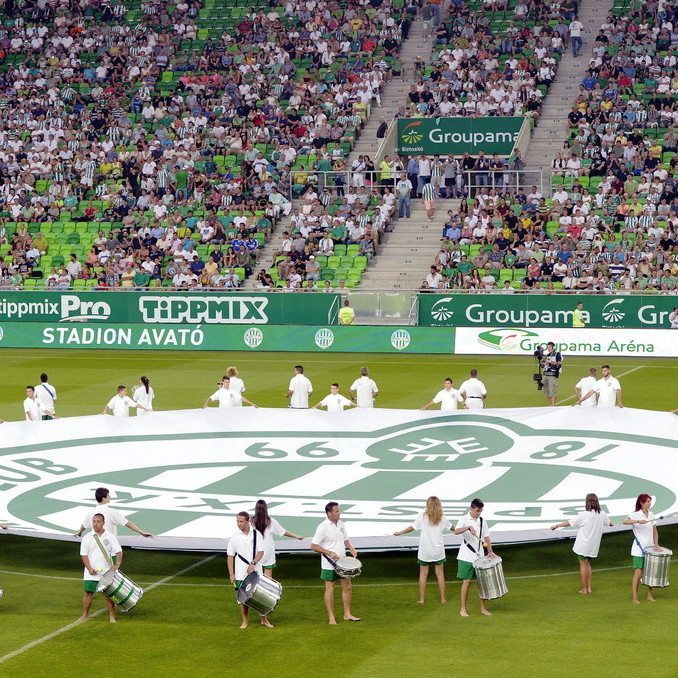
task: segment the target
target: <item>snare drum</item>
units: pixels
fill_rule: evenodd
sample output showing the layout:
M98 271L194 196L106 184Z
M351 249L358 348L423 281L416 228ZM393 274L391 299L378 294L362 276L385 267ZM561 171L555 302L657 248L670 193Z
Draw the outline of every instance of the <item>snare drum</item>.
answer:
M262 616L268 615L276 606L282 595L282 586L279 582L258 572L252 572L243 581L236 593L238 603L252 608Z
M478 558L473 564L475 569L480 598L486 600L496 599L507 594L508 592L504 577L501 557L486 557Z
M143 589L135 584L132 580L125 576L120 570L114 569L110 569L102 575L101 579L97 587L97 591L102 593L111 600L124 612L130 611L137 603L143 595Z
M362 572L362 565L361 561L353 557L344 557L338 559L335 564L334 562L336 574L342 578L351 579L359 576Z
M656 551L651 547L644 550L644 566L641 579L641 583L650 587L665 587L669 586L669 574L671 557L673 553L671 550L661 547Z

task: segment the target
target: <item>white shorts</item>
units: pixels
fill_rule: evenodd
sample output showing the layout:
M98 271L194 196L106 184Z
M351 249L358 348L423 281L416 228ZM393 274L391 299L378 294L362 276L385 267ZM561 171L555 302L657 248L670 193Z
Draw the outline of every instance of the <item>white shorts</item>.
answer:
M470 397L466 397L465 403L468 409L484 409L484 401L482 398Z

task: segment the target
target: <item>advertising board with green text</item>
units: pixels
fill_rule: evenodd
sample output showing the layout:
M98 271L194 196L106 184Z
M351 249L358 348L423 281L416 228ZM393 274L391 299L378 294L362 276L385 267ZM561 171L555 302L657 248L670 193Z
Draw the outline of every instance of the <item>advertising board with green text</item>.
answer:
M404 155L422 154L435 155L461 154L465 152L475 155L482 151L486 154L510 155L517 140L523 123L525 119L521 117L500 117L478 118L452 117L450 118L404 118L398 119L397 153Z
M527 294L420 294L419 299L419 326L475 327L499 326L510 327L540 327L565 328L573 326L573 313L578 303L582 302L586 327L617 328L669 329L678 322L678 296L646 295L549 295Z

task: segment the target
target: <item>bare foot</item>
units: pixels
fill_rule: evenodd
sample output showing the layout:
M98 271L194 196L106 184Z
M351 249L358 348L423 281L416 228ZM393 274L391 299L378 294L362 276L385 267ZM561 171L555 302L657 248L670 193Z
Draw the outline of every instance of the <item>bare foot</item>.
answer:
M261 625L262 625L268 628L274 628L274 627L270 621L266 618L262 618L261 621Z
M77 621L85 621L89 618L88 617L87 615L83 615L77 619L79 620Z
M331 619L330 621L329 619L329 624L332 625L337 625L337 623L336 619Z
M117 620L114 618L109 618L109 622L112 623L117 623Z
M656 602L656 600L652 597L648 596L647 599L648 602Z
M356 622L361 621L361 618L353 616L354 615L347 615L349 616L344 616L344 621L351 621Z
M481 609L480 611L482 615L487 616L492 616L492 614L489 610L485 609Z
M591 592L583 590L579 590L578 593L583 595L587 595Z
M440 600L441 605L442 604L446 604L447 603L447 599L444 598Z
M461 614L459 615L466 618L470 616L466 610L460 610L459 614Z
M633 599L632 602L634 604L640 604L639 600L637 599Z
M248 627L248 623L244 622L240 625L239 629L246 629Z
M418 604L422 605L426 602L422 599L419 599L417 602Z

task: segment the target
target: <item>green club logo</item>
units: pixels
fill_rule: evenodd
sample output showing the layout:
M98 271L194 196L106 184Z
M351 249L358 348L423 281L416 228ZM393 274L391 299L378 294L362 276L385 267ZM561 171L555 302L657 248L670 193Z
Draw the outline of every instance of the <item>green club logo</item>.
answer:
M401 137L404 142L408 144L414 144L420 142L423 138L423 136L417 128L423 123L420 121L414 121L405 126L402 133Z
M616 299L606 303L601 312L603 319L608 322L613 323L617 323L624 319L626 313L620 309L625 300L623 299Z
M333 331L327 328L322 328L315 333L314 341L317 347L323 350L331 347L334 342L335 337Z

